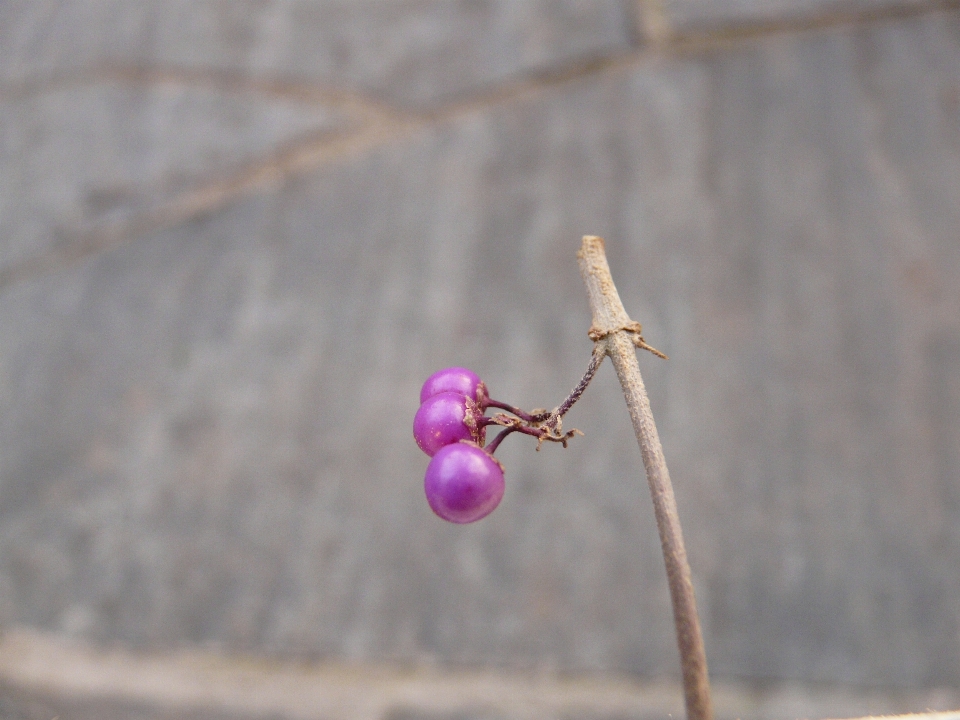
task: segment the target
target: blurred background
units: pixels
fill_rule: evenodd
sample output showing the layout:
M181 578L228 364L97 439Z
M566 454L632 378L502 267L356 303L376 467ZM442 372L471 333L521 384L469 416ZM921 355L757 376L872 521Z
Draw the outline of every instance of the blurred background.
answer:
M555 406L578 380L590 356L590 315L574 257L582 234L602 235L624 305L669 361L640 357L679 501L721 719L817 717L960 707L960 3L913 0L11 0L0 4L0 718L315 718L329 720L627 720L682 717L678 664L662 558L640 457L612 368L607 363L566 423L585 432L566 450L514 436L500 450L509 488L499 510L475 526L450 526L431 514L421 490L426 461L410 436L421 382L437 368L462 364L480 373L495 397L526 408Z

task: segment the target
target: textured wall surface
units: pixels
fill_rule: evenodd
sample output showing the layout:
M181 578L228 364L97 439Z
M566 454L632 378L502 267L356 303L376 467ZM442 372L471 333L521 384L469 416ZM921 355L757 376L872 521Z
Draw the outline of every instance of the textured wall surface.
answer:
M480 524L457 528L433 517L422 496L423 457L409 435L421 381L436 368L459 363L479 371L496 397L526 407L557 404L587 365L589 313L574 256L581 234L603 234L624 305L670 361L641 357L684 522L712 673L716 678L921 688L960 684L960 11L949 5L795 2L398 1L140 2L115 0L0 3L0 622L89 643L156 653L201 646L271 658L669 676L678 668L662 561L635 440L611 367L605 366L567 422L587 433L565 450L512 438L501 448L509 488L500 509Z

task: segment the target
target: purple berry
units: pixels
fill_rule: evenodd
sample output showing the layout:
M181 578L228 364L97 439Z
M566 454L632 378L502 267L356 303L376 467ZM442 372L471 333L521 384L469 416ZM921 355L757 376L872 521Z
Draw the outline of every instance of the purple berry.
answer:
M442 448L434 455L427 468L425 478L425 493L431 509L442 519L459 524L474 522L486 516L495 509L501 500L505 489L503 468L492 456L476 445L465 443L456 443Z
M420 398L421 404L430 397L442 392L454 392L476 401L486 394L485 386L477 375L468 369L460 367L452 367L438 371L428 378L421 389Z
M483 442L482 429L477 429L475 417L476 413L471 410L469 400L462 395L452 392L442 392L427 398L420 407L415 416L413 428L414 437L419 447L427 454L432 456L443 447L462 440Z

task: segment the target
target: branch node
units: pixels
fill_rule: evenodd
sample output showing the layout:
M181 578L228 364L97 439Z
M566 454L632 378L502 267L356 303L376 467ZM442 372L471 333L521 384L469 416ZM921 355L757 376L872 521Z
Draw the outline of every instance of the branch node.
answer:
M630 334L632 342L639 348L646 350L663 359L668 359L667 355L647 344L642 335L642 327L640 323L629 319L629 321L618 327L603 330L598 328L594 324L588 331L588 337L596 343L614 333L622 331Z

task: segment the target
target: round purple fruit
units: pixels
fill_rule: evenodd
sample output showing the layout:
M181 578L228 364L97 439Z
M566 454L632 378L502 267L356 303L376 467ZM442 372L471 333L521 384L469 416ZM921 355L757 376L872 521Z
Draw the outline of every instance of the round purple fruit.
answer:
M431 509L442 519L459 524L469 523L482 519L495 509L501 500L505 489L503 468L492 456L476 445L461 442L442 447L433 457L428 466L425 477L425 493Z
M450 367L436 372L427 379L421 389L420 398L421 403L434 395L444 392L454 392L469 398L474 401L479 401L486 393L485 387L478 375L468 369L460 367Z
M465 396L452 392L441 392L426 399L416 413L413 428L414 437L419 447L427 454L432 456L443 447L462 440L483 442L483 429L478 429L474 411L470 408L471 404Z

